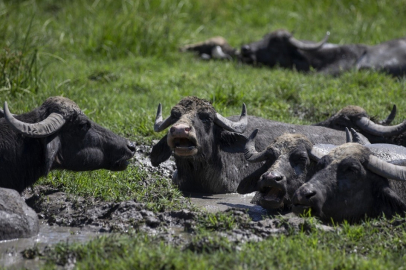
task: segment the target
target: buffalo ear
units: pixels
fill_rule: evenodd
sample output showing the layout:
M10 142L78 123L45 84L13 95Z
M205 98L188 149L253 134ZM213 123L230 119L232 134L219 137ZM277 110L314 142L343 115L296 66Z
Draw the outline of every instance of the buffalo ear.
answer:
M247 139L244 135L238 133L225 131L221 131L220 145L220 149L225 152L232 153L244 153L244 150Z
M258 191L258 187L257 184L262 174L264 174L270 166L268 166L270 165L265 163L265 164L249 175L244 178L240 183L236 191L240 194L245 194L250 193L256 191Z
M58 153L61 148L61 143L59 137L60 136L56 136L52 138L49 138L51 137L46 138L45 153L45 175L47 175L51 169Z
M167 135L165 135L159 142L152 147L152 150L150 156L151 164L156 167L157 166L171 157L172 151L168 145L167 142Z

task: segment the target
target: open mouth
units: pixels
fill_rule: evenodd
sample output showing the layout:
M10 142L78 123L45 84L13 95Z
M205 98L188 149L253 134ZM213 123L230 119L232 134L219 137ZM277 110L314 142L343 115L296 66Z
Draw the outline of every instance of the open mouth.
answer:
M174 138L173 141L174 149L174 153L179 156L191 156L196 154L197 152L197 150L196 143L186 138Z
M260 204L263 208L268 209L275 209L283 207L286 191L282 189L273 187L267 187L260 191L262 196L260 202Z

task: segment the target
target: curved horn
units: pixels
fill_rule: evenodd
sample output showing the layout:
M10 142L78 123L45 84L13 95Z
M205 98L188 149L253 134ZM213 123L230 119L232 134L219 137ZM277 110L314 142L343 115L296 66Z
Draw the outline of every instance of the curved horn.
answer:
M400 124L393 126L383 126L375 123L366 117L363 117L356 121L357 126L364 131L377 136L384 136L388 137L400 134L406 130L406 121Z
M391 112L388 117L384 120L380 121L379 124L384 125L389 125L394 119L396 117L397 109L396 105L393 105L392 111Z
M346 143L353 142L353 139L351 134L348 128L346 127L345 126L346 138Z
M374 172L375 173L386 178L399 181L406 181L406 167L394 165L380 159L372 155L370 155L368 161L367 168Z
M160 102L158 106L155 122L154 125L154 130L155 132L159 132L165 129L175 122L175 120L170 116L163 121L162 120L162 105Z
M350 129L352 137L352 142L361 144L362 145L372 144L368 141L368 139L361 135L356 131L352 128Z
M47 118L40 122L36 123L25 123L16 119L10 112L8 108L7 101L4 104L4 114L6 121L10 124L13 129L22 134L28 137L37 138L42 138L51 135L56 132L64 125L66 121L61 114L55 113L51 113Z
M245 145L244 154L245 159L250 162L254 163L263 161L267 159L267 149L261 152L257 152L256 148L255 147L255 139L259 129L255 129L251 134L248 139Z
M316 50L323 46L327 41L329 37L330 33L331 32L327 32L324 38L320 42L316 43L306 43L296 39L292 36L288 39L289 43L295 47L302 50Z
M240 117L239 121L235 122L231 121L220 114L216 112L216 117L214 120L215 123L220 126L229 131L240 133L244 132L247 126L247 120L248 120L246 107L245 103L243 103L241 116Z

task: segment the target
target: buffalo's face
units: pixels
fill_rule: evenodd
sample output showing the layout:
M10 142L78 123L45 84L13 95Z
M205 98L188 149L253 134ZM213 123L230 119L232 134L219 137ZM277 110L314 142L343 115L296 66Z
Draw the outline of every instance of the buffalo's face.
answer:
M190 111L182 114L182 109L176 106L171 110L171 117L178 119L175 124L172 125L168 132L167 139L168 146L171 148L175 156L182 157L193 157L199 154L201 155L210 156L211 148L212 145L211 138L213 138L213 127L214 125L213 120L215 116L214 112L203 108L195 111Z
M271 167L260 178L258 185L259 193L261 194L259 204L266 209L276 209L284 207L289 207L291 204L291 198L296 190L302 184L305 182L307 173L307 167L309 166L310 162L306 149L297 149L292 152L279 155ZM273 153L277 152L275 148Z
M310 166L309 152L312 150L312 144L304 135L298 134L285 134L279 137L269 146L262 152L255 151L255 138L257 133L257 129L250 136L245 146L245 158L250 162L256 162L267 161L261 168L258 169L251 175L242 180L237 190L240 193L249 193L253 191L258 191L253 201L266 209L277 209L291 206L291 198L298 187L305 182Z
M357 217L363 217L367 210L368 205L372 205L371 181L366 180L374 176L363 167L362 160L350 155L338 160L329 155L322 158L318 163L318 171L312 178L312 179L300 187L295 193L293 197L293 211L297 214L302 214L309 211L313 215L318 216L325 220L330 221L332 218L334 221L353 220Z
M110 170L117 171L126 169L129 159L135 154L135 147L133 143L89 120L85 115L81 114L65 124L56 137L54 143L49 145L59 148L55 161L55 167L59 167L75 171L93 170L102 168Z
M267 34L261 40L247 44L243 45L240 52L242 61L247 63L254 64L265 65L271 67L278 65L282 67L288 67L291 62L289 51L291 48L288 43L289 33L285 31L278 31Z

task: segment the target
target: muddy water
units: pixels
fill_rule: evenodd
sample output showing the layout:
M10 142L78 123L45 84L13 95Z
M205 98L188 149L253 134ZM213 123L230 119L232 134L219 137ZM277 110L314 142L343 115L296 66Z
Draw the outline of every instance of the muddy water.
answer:
M66 242L70 243L77 242L85 242L98 236L103 235L103 233L83 230L79 228L55 226L50 226L43 223L40 227L40 231L38 235L30 238L24 238L4 241L0 241L0 266L4 267L7 269L38 269L43 265L43 261L39 260L28 260L24 259L21 253L24 250L31 248L38 247L39 250L43 250L47 246L53 245L62 242Z
M201 209L210 212L215 212L224 211L230 208L238 208L247 210L252 219L255 221L262 219L262 216L266 214L266 210L259 206L251 204L250 202L254 196L255 192L253 193L243 195L236 193L222 194L206 195L193 193L185 195L190 198L191 202L197 206Z

